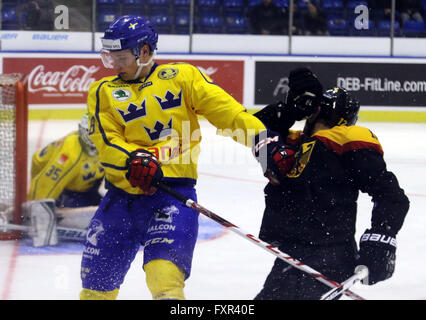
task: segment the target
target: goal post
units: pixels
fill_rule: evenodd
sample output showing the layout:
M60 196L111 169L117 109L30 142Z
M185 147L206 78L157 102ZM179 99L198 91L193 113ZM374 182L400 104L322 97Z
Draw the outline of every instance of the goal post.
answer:
M0 210L7 213L15 224L21 224L22 216L22 204L27 200L28 144L28 116L27 85L22 74L15 73L13 74L0 74ZM10 231L0 230L0 240L7 240L18 239L22 236L20 231Z

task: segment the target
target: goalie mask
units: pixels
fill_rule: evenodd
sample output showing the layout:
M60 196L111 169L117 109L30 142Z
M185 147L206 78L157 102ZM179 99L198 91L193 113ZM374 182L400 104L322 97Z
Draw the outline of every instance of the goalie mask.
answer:
M116 68L128 65L136 61L138 69L134 77L134 79L138 78L142 68L151 63L155 55L155 50L157 49L158 33L154 28L149 20L139 16L123 16L114 21L106 30L103 37L101 38L102 44L101 56L103 63L106 68ZM148 62L144 63L140 62L141 48L144 44L148 44L152 54Z
M93 142L89 136L88 129L89 125L88 124L88 114L85 114L80 121L78 128L80 144L81 144L84 151L91 157L97 156L98 154L96 147Z
M344 125L348 126L353 125L357 122L360 108L360 104L358 100L353 97L349 92L344 89L339 87L337 87L328 90L323 94L323 98L320 105L321 106L321 110L318 116L318 118L324 119L331 128L337 125Z

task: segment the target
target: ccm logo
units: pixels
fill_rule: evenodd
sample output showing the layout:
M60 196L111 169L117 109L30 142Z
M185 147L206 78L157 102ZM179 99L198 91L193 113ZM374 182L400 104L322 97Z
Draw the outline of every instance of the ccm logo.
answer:
M384 243L389 244L395 247L397 246L396 239L390 236L383 235L379 234L371 233L373 234L366 233L364 234L363 234L361 238L361 242L364 241L371 241Z
M268 137L262 140L256 144L255 148L254 149L255 152L260 152L258 151L266 145L270 144L272 142L278 142L279 140L279 136L276 136L272 137Z

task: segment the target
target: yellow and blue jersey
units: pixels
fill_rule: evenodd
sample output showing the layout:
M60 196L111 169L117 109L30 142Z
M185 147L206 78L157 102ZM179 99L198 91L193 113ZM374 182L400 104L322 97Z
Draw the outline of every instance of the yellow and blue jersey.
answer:
M91 157L84 152L80 143L78 132L75 131L61 139L54 141L41 150L35 153L32 158L31 173L31 182L28 200L33 200L49 198L57 199L64 191L85 192L90 190L95 186L103 179L105 172L99 161L97 156Z
M198 116L202 115L217 128L220 134L230 136L235 140L247 146L251 146L254 136L265 128L261 121L246 112L245 108L200 70L190 64L180 63L159 65L155 64L145 78L132 81L124 81L118 76L106 77L92 84L89 90L88 103L89 121L89 133L99 152L100 161L105 169L106 180L114 186L132 194L142 194L143 190L131 186L126 178L126 161L131 151L142 148L152 152L161 162L165 180L174 180L194 182L197 178L197 163L200 150L201 135Z

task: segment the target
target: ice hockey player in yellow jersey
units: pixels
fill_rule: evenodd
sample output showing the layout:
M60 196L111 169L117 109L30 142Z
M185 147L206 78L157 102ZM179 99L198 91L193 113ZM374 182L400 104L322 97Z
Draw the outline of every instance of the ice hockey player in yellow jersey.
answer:
M79 124L79 129L58 140L51 143L35 153L32 158L31 171L31 182L28 200L37 200L49 198L54 199L57 207L79 207L94 206L99 204L101 197L98 190L104 176L104 170L100 164L98 157L98 153L93 143L89 138L87 129L88 125L88 114L84 115Z
M23 205L24 211L24 224L30 223L32 232L30 234L34 246L56 245L60 237L58 233L57 226L74 229L82 233L87 226L102 198L100 187L104 178L105 172L98 158L98 153L88 134L88 114L85 114L79 122L78 131L74 131L62 138L51 143L33 154L31 166L31 181L29 193L27 197L28 201ZM62 208L61 213L56 208ZM70 208L79 208L76 211Z
M115 299L126 274L142 243L144 247L144 259L143 266L148 287L154 299L184 299L184 281L190 276L192 259L198 231L198 214L155 186L160 180L184 195L196 201L197 160L199 155L201 138L197 116L202 115L222 133L247 146L252 146L254 135L266 129L261 121L246 112L245 108L201 71L189 64L177 63L158 65L153 59L157 47L158 33L147 19L137 16L123 16L114 21L105 32L102 42L103 48L101 55L105 67L115 69L118 75L104 78L92 84L88 94L89 133L99 152L99 158L105 170L105 184L107 192L89 226L88 236L83 252L81 274L83 288L80 299Z

